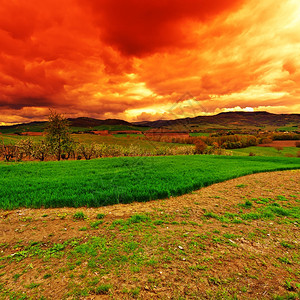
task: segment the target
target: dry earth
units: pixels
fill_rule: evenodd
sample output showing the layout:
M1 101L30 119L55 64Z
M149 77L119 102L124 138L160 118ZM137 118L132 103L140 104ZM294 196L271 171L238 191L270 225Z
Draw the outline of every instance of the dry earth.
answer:
M267 205L279 206L285 209L300 209L300 170L253 174L213 185L183 196L149 202L93 208L21 209L10 211L0 211L0 285L0 299L129 299L133 298L146 299L277 299L298 299L300 287L300 220L295 217L281 215L273 218L241 219L239 215L257 213ZM93 237L101 238L104 246L92 246ZM81 211L87 218L83 220L74 219L74 213ZM104 214L103 223L95 224L97 214ZM92 253L80 247L81 244L96 250ZM131 217L137 214L142 217L130 223ZM54 252L55 244L65 245Z

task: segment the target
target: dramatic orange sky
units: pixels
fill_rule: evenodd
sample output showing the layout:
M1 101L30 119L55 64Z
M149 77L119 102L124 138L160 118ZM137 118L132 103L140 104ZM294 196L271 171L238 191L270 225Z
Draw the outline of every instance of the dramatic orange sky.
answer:
M46 119L51 107L69 117L88 116L102 119L117 118L133 121L176 118L209 114L233 110L264 110L275 113L300 113L300 0L294 0L86 0L0 0L0 125Z

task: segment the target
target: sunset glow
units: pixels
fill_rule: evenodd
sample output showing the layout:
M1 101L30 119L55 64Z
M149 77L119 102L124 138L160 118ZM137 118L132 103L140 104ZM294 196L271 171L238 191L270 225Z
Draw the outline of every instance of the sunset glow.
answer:
M136 121L190 117L237 110L250 111L266 110L275 113L300 113L300 0L273 1L269 0L168 0L164 1L158 0L84 0L39 0L16 1L0 0L0 124L27 122L46 119L51 107L69 117L87 116L101 119L114 118Z

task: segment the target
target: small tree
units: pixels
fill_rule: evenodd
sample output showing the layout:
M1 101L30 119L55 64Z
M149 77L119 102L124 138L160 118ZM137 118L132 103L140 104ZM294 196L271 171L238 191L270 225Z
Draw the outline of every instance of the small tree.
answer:
M39 159L40 161L44 161L47 155L48 149L48 145L44 142L46 141L41 141L40 143L36 143L33 145L33 149L32 154L35 159Z
M51 151L57 158L57 160L60 160L63 152L64 151L69 148L73 141L70 134L69 123L69 121L62 115L54 111L50 110L49 121L46 130L46 141L49 146Z
M83 155L84 156L86 160L90 160L91 159L94 154L95 156L95 145L94 143L90 144L85 144L83 143L79 145L78 150L79 154Z
M32 154L33 150L33 140L29 138L25 139L22 139L16 143L16 145L18 152L18 159L21 160L22 160L23 157L27 157L30 158Z

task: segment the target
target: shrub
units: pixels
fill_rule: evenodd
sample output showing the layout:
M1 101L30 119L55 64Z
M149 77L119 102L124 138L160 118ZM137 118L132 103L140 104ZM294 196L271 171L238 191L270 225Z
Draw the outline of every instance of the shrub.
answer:
M29 157L32 155L33 149L33 143L32 139L28 138L26 139L22 139L16 143L16 145L18 153L18 158L20 161L23 157Z
M48 145L43 141L39 142L41 143L35 143L33 146L32 152L32 156L36 159L41 160L39 161L44 161L47 155L48 151Z
M83 157L87 160L90 160L94 155L95 157L95 144L93 143L89 145L90 144L83 144L83 143L79 145L78 150L79 154L85 156ZM78 155L77 158L78 160Z
M205 151L207 147L207 144L202 141L203 140L198 140L195 145L195 154L203 154Z

